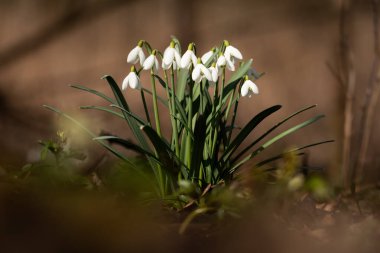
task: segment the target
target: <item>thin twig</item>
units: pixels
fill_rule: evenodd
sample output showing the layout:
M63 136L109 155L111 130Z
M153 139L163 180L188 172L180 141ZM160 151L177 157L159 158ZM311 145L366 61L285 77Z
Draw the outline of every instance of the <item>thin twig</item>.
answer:
M76 1L71 1L67 4L68 6L66 11L61 16L30 36L20 39L20 41L14 43L8 48L0 52L0 68L3 68L11 64L47 44L57 38L61 35L71 30L81 24L88 22L105 14L116 7L120 7L120 5L126 4L131 2L131 0L114 0L110 1L96 1L94 4L91 0L84 3L79 3Z
M358 158L355 165L351 179L353 183L351 190L352 193L355 193L355 186L363 177L363 172L365 165L371 133L374 117L376 107L380 92L380 55L379 32L379 0L372 0L373 13L373 17L374 51L375 52L373 61L371 74L369 82L367 86L365 98L362 110L361 121L360 120L361 125L360 129L363 129L360 133L360 148Z
M342 4L340 20L340 67L341 80L345 83L346 91L345 95L344 114L344 124L343 143L342 166L342 177L344 181L345 186L347 187L350 185L349 176L351 173L351 147L352 133L353 111L353 103L355 87L356 75L354 65L353 54L349 44L349 37L348 16L350 9L351 4L350 0L344 0Z

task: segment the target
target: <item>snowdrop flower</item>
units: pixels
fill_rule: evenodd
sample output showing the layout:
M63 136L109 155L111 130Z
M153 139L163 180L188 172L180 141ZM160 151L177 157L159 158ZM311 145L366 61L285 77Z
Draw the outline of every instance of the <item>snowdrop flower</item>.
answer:
M153 69L153 71L157 71L159 67L159 64L156 55L156 50L153 50L150 56L144 61L143 65L143 69L146 70Z
M181 57L179 53L175 47L175 43L173 40L170 44L170 46L164 51L162 64L162 68L166 70L173 66L173 69L176 69L181 63Z
M257 94L259 93L257 85L255 83L248 79L248 78L247 74L245 77L245 81L242 86L241 89L241 96L244 97L248 95L249 98L250 96L251 98L252 94Z
M140 61L140 65L142 66L145 60L145 55L143 51L142 47L144 43L144 41L142 40L140 40L137 46L131 50L129 54L128 53L127 61L128 63L135 64L139 61Z
M188 49L182 57L181 62L181 63L180 67L186 69L190 68L190 67L192 63L194 67L197 63L197 58L194 53L194 43L190 43L188 47Z
M201 58L202 63L205 64L211 59L212 59L216 50L215 48L211 48L213 49L204 54Z
M218 79L219 73L218 68L217 68L215 63L213 63L211 67L210 66L209 70L211 74L211 78L212 76L211 81L214 83L216 83Z
M220 53L216 63L217 68L218 67L222 67L226 66L226 60L225 56L221 53Z
M212 81L212 76L209 70L201 63L201 59L198 59L197 63L194 68L192 72L192 78L195 83L199 83L201 82L203 78L205 78L210 81Z
M122 83L122 90L125 90L128 86L132 88L133 89L139 89L141 85L140 84L140 80L137 74L134 66L131 67L131 72L126 76Z
M230 45L228 41L223 42L225 43L226 48L224 53L225 59L226 57L227 66L230 71L235 71L235 65L234 67L235 59L242 60L243 58L243 57L240 51L236 48Z

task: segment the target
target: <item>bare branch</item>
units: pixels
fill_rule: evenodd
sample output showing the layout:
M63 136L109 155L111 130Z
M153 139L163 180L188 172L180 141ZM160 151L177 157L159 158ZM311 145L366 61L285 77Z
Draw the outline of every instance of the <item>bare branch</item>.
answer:
M94 2L88 1L82 4L69 4L70 8L61 16L44 28L29 37L21 39L20 41L15 43L9 48L0 53L0 69L8 65L9 65L39 48L52 41L61 35L71 30L78 25L93 20L93 19L105 14L116 7L130 2L132 1L120 0L114 0L110 1L98 1Z
M373 17L374 51L375 53L369 82L367 86L364 103L362 108L361 121L360 142L360 148L358 157L354 171L351 180L356 182L351 190L355 194L355 186L358 181L362 180L363 176L363 172L367 156L369 142L372 130L373 121L375 116L375 111L380 92L380 55L379 32L379 0L372 0L373 12Z
M342 2L340 21L340 67L341 79L345 84L346 90L345 94L344 115L343 149L342 158L342 177L344 181L344 184L347 188L350 184L350 179L349 175L351 174L351 144L352 138L353 108L353 104L354 94L356 83L356 74L353 62L353 54L349 44L349 36L348 17L350 9L351 4L350 0L346 0Z

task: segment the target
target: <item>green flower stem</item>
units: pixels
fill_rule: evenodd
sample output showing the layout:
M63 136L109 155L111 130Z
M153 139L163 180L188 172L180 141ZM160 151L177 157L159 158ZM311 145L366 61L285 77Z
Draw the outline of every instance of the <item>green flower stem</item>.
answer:
M221 93L219 97L220 110L222 110L223 95L225 86L225 67L223 67L222 78L222 85L221 90L220 94Z
M147 121L151 127L151 122L148 109L147 106L145 97L144 92L144 90L142 89L139 91L141 92L141 96L143 104L146 117Z
M222 85L220 94L219 99L219 110L222 110L223 94L225 86L225 68L223 68L222 77ZM215 129L214 136L213 135L212 149L211 149L213 152L213 156L214 158L217 153L219 151L214 149L216 149L216 145L219 129Z
M233 114L231 121L231 130L228 137L227 142L227 147L230 143L231 139L234 126L236 117L237 116L237 112L239 100L239 95L238 93L237 98L235 102Z
M155 118L156 125L156 129L157 133L160 137L162 136L161 131L159 115L157 101L157 96L154 72L152 68L151 73L152 95L153 99L153 106ZM165 185L162 169L160 164L157 165L158 170L159 186L160 192L162 197L166 196ZM157 157L158 154L157 149L155 152Z
M152 69L151 72L151 78L152 88L153 102L154 116L155 114L156 129L157 133L160 137L162 136L160 122L158 107L157 102L157 96L155 80L154 73Z
M172 115L176 116L177 114L176 109L175 98L176 94L174 76L174 70L172 65L171 67L171 76L172 90L172 94L171 99ZM172 116L173 131L175 146L175 150L177 157L180 157L180 152L178 136L177 119L173 117Z
M171 101L171 98L169 90L169 81L167 71L168 70L164 70L164 76L166 83L166 89L165 87L168 103L169 111L170 115L174 115L173 112ZM176 131L174 131L174 117L170 117L173 131L172 132L172 146L176 145L175 144L174 137Z
M225 113L225 120L227 121L229 114L230 108L231 110L232 102L234 99L236 91L236 86L235 88L230 96L229 102Z
M193 83L194 82L190 81L189 85L188 112L188 129L192 130L193 107L192 109L193 97ZM186 163L189 169L191 166L191 156L192 144L191 133L187 133L186 148Z
M219 93L219 78L215 84L214 92L213 97L213 104L212 111L211 115L215 115L216 113L216 109L217 105L216 101ZM209 142L209 150L212 151L213 146L213 141L214 131L216 131L217 130L213 127L212 127L208 136ZM210 153L212 156L212 152Z

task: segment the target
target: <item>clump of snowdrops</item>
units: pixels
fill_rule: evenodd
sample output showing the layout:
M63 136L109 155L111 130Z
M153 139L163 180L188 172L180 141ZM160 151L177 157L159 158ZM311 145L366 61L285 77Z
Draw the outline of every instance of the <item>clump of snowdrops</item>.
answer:
M110 97L98 91L79 85L72 85L72 87L94 94L110 103L110 107L100 106L82 106L81 109L93 109L107 112L127 122L134 137L133 141L109 134L99 136L70 116L51 106L46 106L83 128L91 137L143 176L148 176L136 164L119 149L115 145L134 151L145 157L153 175L153 182L156 196L165 200L172 196L176 196L177 204L185 206L203 199L206 193L219 190L221 186L228 186L234 181L236 172L249 160L256 157L277 141L294 132L319 120L324 115L318 115L271 136L275 130L297 115L315 107L315 105L305 107L281 120L250 143L243 147L242 143L255 128L265 119L280 109L281 105L275 105L256 114L241 128L236 125L240 99L248 99L259 94L258 80L262 75L252 68L252 59L244 60L243 54L227 40L203 54L198 54L194 43L190 43L186 50L182 50L179 41L173 37L168 46L163 52L152 48L147 41L142 40L128 53L127 62L131 64L130 71L120 85L110 76L104 76L115 97ZM303 149L330 141L322 141L298 147L257 163L255 169L282 158L286 153L291 152L301 156ZM140 96L145 115L137 115L129 105L123 93L134 93ZM169 136L163 136L161 117L162 113L169 113L171 132ZM141 78L144 74L150 76L150 84L141 83ZM164 98L158 95L157 89L164 89ZM153 111L148 106L147 99L152 99ZM162 103L167 110L159 110L158 103ZM203 207L202 211L208 211L211 207Z

